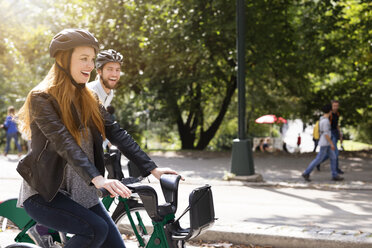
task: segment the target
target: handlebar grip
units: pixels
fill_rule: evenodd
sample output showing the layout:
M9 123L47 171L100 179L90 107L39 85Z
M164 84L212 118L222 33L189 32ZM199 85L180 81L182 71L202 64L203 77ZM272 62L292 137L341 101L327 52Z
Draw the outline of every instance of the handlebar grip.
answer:
M97 195L101 198L105 198L103 197L109 196L111 195L109 191L107 189L103 188L99 188L98 190L97 188Z
M140 179L132 177L127 177L129 178L123 178L121 182L122 183L127 186L130 190L134 191L134 188L130 186L133 185L134 185L140 182ZM98 190L97 188L97 195L101 198L103 198L111 195L109 191L107 189L103 188L99 188Z

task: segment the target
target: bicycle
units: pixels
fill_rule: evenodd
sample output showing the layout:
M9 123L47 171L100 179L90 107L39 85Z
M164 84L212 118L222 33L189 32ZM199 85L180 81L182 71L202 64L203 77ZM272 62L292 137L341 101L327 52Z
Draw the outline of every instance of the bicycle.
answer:
M131 177L122 179L122 181L132 192L137 194L128 199L117 197L119 202L112 215L113 220L119 225L125 217L129 221L127 226L124 225L124 229L131 230L136 237L140 247L157 248L168 248L185 247L185 241L196 237L211 226L215 220L215 216L211 186L207 185L194 189L189 198L189 205L179 218L175 219L175 214L177 210L178 195L179 175L163 175L160 180L160 184L163 192L166 203L161 205L158 204L158 197L155 189L148 185L141 184L138 178ZM37 223L30 218L24 210L16 207L16 203L17 199L11 199L4 202L0 203L0 215L12 221L21 231L15 238L16 243L4 248L34 248L39 246L32 245L33 242L27 234L27 230ZM107 190L100 190L99 193L103 197L102 201L107 211L115 200L106 194L108 194ZM190 213L190 227L185 229L180 226L180 219L189 211ZM68 239L65 233L52 232L54 241L64 243ZM150 217L152 226L152 233L148 229L148 225L145 225L140 212L146 212L146 215ZM137 225L133 216L136 216Z

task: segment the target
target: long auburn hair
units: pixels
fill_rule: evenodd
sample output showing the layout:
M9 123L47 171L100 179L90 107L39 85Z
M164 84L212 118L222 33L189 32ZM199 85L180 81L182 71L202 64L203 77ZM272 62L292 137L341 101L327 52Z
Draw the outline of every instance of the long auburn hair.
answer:
M56 64L57 63L63 67L66 71L70 72L71 56L73 52L73 49L65 51L59 51L55 57L56 62L52 66L44 80L31 90L28 95L24 104L18 113L18 121L21 132L31 139L31 131L30 126L33 120L31 113L38 110L31 110L31 98L33 93L40 92L44 92L53 96L57 101L61 110L61 117L64 124L79 145L81 145L81 134L78 126L76 126L71 109L71 104L74 104L76 109L80 112L80 120L85 130L88 126L90 121L95 125L105 139L104 123L99 108L98 101L87 87L79 90L74 87L70 79ZM86 133L84 132L82 137L87 138Z

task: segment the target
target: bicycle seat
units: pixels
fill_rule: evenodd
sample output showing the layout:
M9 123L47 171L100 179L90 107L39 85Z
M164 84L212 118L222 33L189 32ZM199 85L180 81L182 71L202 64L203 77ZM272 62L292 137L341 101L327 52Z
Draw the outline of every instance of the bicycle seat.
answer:
M181 176L179 175L167 174L163 174L160 179L160 182L163 194L166 202L171 204L175 209L174 211L175 213L177 209L178 193L178 189L179 183Z
M130 184L125 185L134 193L137 193L141 199L145 209L149 216L153 221L158 222L162 221L166 215L175 213L177 209L177 198L178 184L180 179L180 175L162 175L160 180L163 192L165 197L166 203L158 206L158 197L156 191L151 186L138 183Z

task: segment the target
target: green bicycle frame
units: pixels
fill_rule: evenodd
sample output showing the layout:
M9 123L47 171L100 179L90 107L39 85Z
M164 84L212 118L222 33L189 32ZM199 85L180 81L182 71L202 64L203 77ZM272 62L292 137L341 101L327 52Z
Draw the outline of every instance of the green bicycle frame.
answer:
M119 197L119 201L122 201L124 204L125 210L129 220L132 228L139 243L140 247L153 248L169 248L168 241L164 230L164 226L171 221L174 220L175 216L174 214L170 214L166 216L165 217L163 221L159 222L152 222L154 229L154 230L147 244L146 245L143 239L139 233L135 224L129 208L129 206L127 202L127 199ZM149 234L148 233L140 215L138 212L135 212L137 218L138 224L142 229L143 230L145 235Z
M175 216L174 214L169 214L164 217L163 221L159 222L153 222L154 230L148 243L146 247L147 248L169 248L168 241L164 230L164 226L171 221L174 220Z
M143 239L139 233L136 225L131 214L128 203L127 204L127 199L120 197L119 196L119 201L123 202L127 216L130 222L131 226L138 241L141 247L145 247L145 243ZM106 209L106 210L110 210L109 209L114 200L114 198L112 198L109 196L102 198L102 202ZM137 212L136 211L136 215L138 223L138 224L142 229L143 230L145 235L147 235L147 231L145 226L139 213Z
M164 226L175 218L175 214L170 214L166 216L163 221L159 222L152 222L154 230L147 244L145 242L139 232L131 214L127 199L119 197L119 201L124 203L125 210L129 220L132 228L139 243L141 247L152 248L169 248L167 238L164 230ZM15 241L17 242L21 242L34 243L26 233L36 222L30 218L27 214L24 209L16 208L16 199L11 199L7 201L0 204L0 215L13 221L22 231L16 236ZM147 235L148 233L140 215L138 212L135 212L138 225L142 229L144 234ZM109 196L102 198L102 203L108 211L114 200L114 199ZM54 239L58 241L59 237L55 233L51 234L53 235Z

